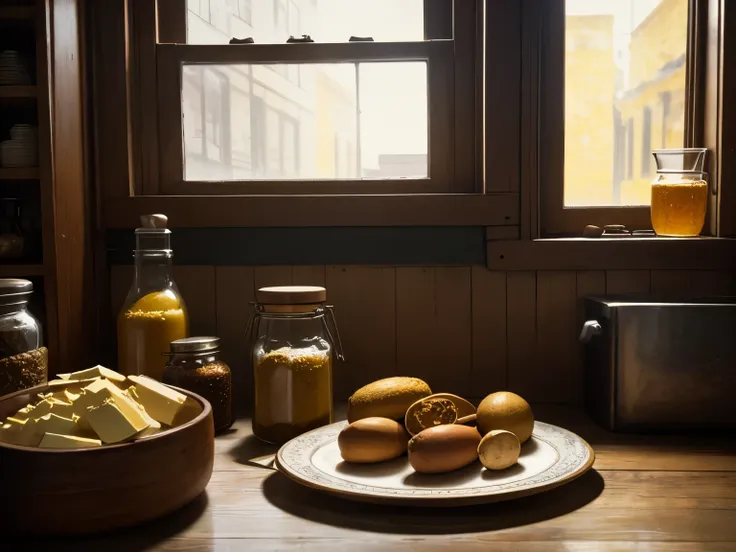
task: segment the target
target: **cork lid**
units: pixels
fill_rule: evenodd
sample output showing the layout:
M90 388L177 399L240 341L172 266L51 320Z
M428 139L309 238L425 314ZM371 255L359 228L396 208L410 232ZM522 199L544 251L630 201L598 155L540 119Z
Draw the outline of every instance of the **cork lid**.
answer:
M275 286L261 288L257 291L256 298L258 302L264 305L312 305L326 302L326 288L317 286Z

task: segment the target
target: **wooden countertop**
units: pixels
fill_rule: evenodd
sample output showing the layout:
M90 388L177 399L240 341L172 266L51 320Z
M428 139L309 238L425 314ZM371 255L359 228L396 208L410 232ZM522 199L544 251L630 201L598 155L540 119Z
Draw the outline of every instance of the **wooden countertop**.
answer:
M322 552L449 550L456 552L516 552L645 550L649 552L736 551L736 441L720 436L622 436L601 430L577 410L569 407L536 406L537 418L569 428L588 440L596 452L595 468L579 479L550 492L505 503L449 509L398 508L355 503L331 497L303 488L276 472L248 461L274 451L251 436L249 420L240 420L232 432L216 440L215 470L205 495L177 513L144 526L102 536L37 542L22 541L26 550L45 550L44 545L55 550L221 552L280 550L318 550Z

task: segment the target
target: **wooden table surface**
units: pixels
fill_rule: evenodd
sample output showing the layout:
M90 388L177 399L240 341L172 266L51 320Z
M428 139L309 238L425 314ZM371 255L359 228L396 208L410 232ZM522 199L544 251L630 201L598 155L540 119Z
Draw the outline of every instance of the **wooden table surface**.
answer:
M228 552L278 550L317 550L327 552L449 550L456 552L517 552L637 550L651 552L736 551L736 441L725 436L622 436L601 430L578 410L566 407L536 406L537 418L569 428L585 438L596 451L595 468L579 479L550 492L505 503L448 509L397 508L356 503L330 497L297 485L275 471L253 464L250 460L274 451L251 436L249 420L238 421L233 432L217 438L215 470L205 495L175 514L143 526L105 535L77 539L23 540L23 550L130 551Z

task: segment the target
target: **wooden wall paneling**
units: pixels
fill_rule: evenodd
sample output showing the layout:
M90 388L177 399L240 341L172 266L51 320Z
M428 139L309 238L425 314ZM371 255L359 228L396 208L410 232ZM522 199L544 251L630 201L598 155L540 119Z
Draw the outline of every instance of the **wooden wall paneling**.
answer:
M346 358L346 363L335 362L333 375L335 401L344 401L358 388L374 380L397 375L396 350L396 269L355 266L328 266L326 270L326 282L329 303L333 303Z
M254 285L256 290L262 287L273 286L293 285L293 266L283 266L263 266L255 267L254 278Z
M435 268L398 268L396 278L397 344L398 371L400 375L416 376L426 380L436 392L452 392L466 397L470 391L471 353L471 316L470 267L439 267Z
M326 267L322 265L315 266L292 266L292 283L295 285L319 286L326 287ZM330 302L330 291L328 287L328 302Z
M50 374L76 369L93 361L100 341L97 334L96 313L97 307L94 289L92 243L89 236L93 226L85 173L84 106L83 26L80 21L80 2L76 0L39 0L37 26L38 84L43 90L39 97L39 114L41 144L43 221L45 236L44 251L46 274L52 277L49 299L55 302L55 308L50 310L49 319L55 342L51 350Z
M537 363L527 367L526 385L528 390L525 396L527 400L539 402L574 402L582 399L582 369L579 356L577 318L577 281L575 272L547 271L539 271L537 277Z
M50 59L50 44L49 27L47 19L49 12L48 0L36 0L35 36L37 97L39 180L41 206L42 228L42 246L44 262L44 278L43 283L45 300L46 334L44 342L49 351L50 376L55 372L63 371L54 369L57 362L59 345L59 329L57 293L56 254L55 243L56 233L55 229L56 219L54 205L52 139L52 95L50 86L52 82L52 63Z
M686 270L651 270L651 291L653 295L664 298L685 297L692 296L691 272Z
M699 270L690 272L690 276L693 294L700 296L708 296L731 295L736 294L736 273L724 271L718 271Z
M623 271L614 270L606 272L606 294L630 294L639 293L646 294L650 293L651 287L651 280L650 271L646 270L637 270Z
M97 188L99 195L116 208L122 205L121 199L130 197L132 176L131 142L120 137L130 137L128 69L128 29L127 2L117 0L105 2L86 2L90 12L90 31L94 57L91 75L93 80L96 165ZM125 215L126 227L133 228L141 212L169 212L157 210L140 209Z
M536 273L531 271L525 272L507 272L507 381L508 389L524 396L531 388L528 384L527 378L530 370L535 370L537 360L536 347L537 321L536 296Z
M190 324L189 330L190 336L202 336L217 335L215 285L215 266L192 266L174 265L173 276L187 307Z
M486 241L497 240L519 240L520 228L517 224L517 226L506 226L486 227Z
M478 396L507 388L506 372L507 308L506 299L507 295L506 272L489 271L485 267L476 266L472 268L472 347L471 392Z
M253 311L251 304L255 299L253 267L223 267L215 267L215 289L217 334L221 341L221 351L222 357L232 370L233 380L233 403L237 411L244 411L253 404L253 395L254 391L250 345L245 334L248 321Z

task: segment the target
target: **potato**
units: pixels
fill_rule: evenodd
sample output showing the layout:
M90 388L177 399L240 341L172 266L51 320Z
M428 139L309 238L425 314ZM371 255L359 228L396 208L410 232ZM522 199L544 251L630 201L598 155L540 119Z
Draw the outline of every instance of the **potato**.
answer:
M491 431L500 429L510 431L516 435L522 444L528 440L532 434L534 427L534 417L530 406L526 400L514 393L506 391L502 391L487 396L479 405L477 411L477 425L481 434L485 435Z
M408 408L405 417L405 426L411 435L415 435L425 429L439 425L455 423L457 419L475 414L476 409L470 402L456 395L445 393L438 393L419 399Z
M409 437L402 425L395 421L387 418L371 417L356 421L344 428L338 436L338 445L343 461L354 463L375 463L390 460L402 455L406 452Z
M440 425L424 430L412 438L408 445L408 456L410 464L416 472L428 474L449 472L463 467L475 461L478 457L477 449L481 439L480 435L476 429L472 427L457 425Z
M374 417L382 417L397 420L403 420L407 409L417 400L432 394L428 384L420 379L409 377L390 377L373 382L359 389L349 398L347 418L350 423L363 418Z
M520 442L518 438L514 433L504 430L493 430L482 438L478 447L478 452L481 463L489 470L503 470L517 463L520 453Z

